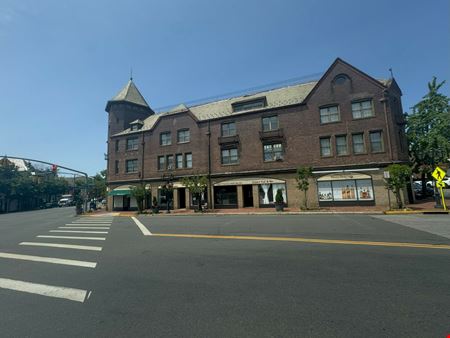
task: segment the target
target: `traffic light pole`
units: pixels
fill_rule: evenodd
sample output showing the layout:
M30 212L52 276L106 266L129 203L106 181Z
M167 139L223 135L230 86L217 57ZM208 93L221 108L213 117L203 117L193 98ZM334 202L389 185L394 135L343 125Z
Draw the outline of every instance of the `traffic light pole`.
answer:
M84 172L67 167L57 164L44 161L26 158L20 157L9 156L5 155L4 158L9 159L7 158L22 160L30 162L35 162L45 164L53 167L56 166L82 175L85 177L84 200L84 210L86 213L87 209L87 200L88 178L88 174Z

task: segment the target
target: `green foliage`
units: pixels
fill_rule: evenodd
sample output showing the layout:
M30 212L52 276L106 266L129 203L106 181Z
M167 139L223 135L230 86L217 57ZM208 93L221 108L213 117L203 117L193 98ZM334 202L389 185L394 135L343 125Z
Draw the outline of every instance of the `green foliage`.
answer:
M394 164L387 167L387 171L389 171L390 178L387 179L386 184L388 189L392 190L396 198L397 206L399 209L403 208L403 202L401 198L401 192L400 194L401 189L405 188L407 183L410 182L412 171L410 167L406 165Z
M143 205L144 201L149 193L148 191L143 184L141 184L137 186L133 186L131 189L131 196L133 196L136 200L138 208L138 212L141 213L143 212Z
M198 211L202 211L201 202L201 195L206 189L208 184L208 180L206 176L194 175L196 176L186 177L182 179L182 184L187 188L188 188L192 195L196 197L198 201Z
M409 141L411 157L414 163L414 170L417 172L428 172L432 169L430 164L446 162L450 151L450 112L449 97L439 92L445 81L438 84L434 76L432 81L428 83L428 93L424 96L422 100L413 107L413 113L407 116L407 122L406 133ZM437 149L441 149L441 152L436 152Z
M297 169L297 175L296 179L297 183L297 188L304 193L304 197L303 202L302 209L308 209L308 205L307 192L309 189L309 179L313 177L312 167L300 167L298 168Z

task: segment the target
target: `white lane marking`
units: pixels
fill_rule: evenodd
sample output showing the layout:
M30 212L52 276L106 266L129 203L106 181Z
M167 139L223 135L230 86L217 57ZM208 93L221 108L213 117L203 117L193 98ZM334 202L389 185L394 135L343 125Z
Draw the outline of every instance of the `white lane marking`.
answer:
M3 278L0 278L0 288L29 293L45 296L70 300L84 303L88 291L79 289L41 284L22 281Z
M108 234L108 231L92 231L74 230L51 230L48 232L57 233L77 233L94 234Z
M18 244L21 245L35 246L50 247L61 248L76 249L80 250L97 251L102 251L102 247L94 246L75 245L67 244L52 243L38 242L22 242Z
M105 227L89 226L61 226L57 228L60 229L90 229L103 230L107 230L111 229L109 227Z
M71 224L110 224L113 222L90 222L74 221L76 222L71 222Z
M50 238L67 239L71 239L92 240L96 240L103 241L107 239L104 237L85 237L67 236L62 236L44 235L39 235L35 237L42 238Z
M65 265L76 266L91 268L95 268L97 264L96 262L80 261L78 260L64 259L48 257L37 256L17 254L5 253L0 252L0 258L14 259L30 261L39 262L43 262L48 263Z
M137 218L133 217L131 217L135 223L139 228L145 237L146 236L151 236L152 234Z
M69 226L106 226L108 227L112 225L108 224L99 224L83 223L69 223L64 225Z

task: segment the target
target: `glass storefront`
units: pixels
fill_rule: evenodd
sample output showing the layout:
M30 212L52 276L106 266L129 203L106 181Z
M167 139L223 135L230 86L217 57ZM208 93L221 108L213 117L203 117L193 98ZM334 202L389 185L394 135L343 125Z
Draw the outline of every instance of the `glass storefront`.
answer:
M363 201L374 201L374 197L372 181L371 179L346 179L344 180L320 181L318 183L318 192L319 202L330 202Z
M266 206L273 205L275 202L275 197L278 189L282 189L283 200L286 205L287 201L286 187L285 183L274 183L272 184L262 184L258 185L259 195L259 202L260 206Z
M214 203L217 208L235 208L238 206L237 197L237 187L235 186L219 186L214 188Z

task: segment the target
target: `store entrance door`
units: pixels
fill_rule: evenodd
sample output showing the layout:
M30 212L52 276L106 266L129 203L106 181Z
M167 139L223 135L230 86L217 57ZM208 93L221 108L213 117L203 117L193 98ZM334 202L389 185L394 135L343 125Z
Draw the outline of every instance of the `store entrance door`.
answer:
M254 206L253 197L253 190L252 185L243 185L242 187L243 191L244 207L252 207Z
M178 205L180 209L185 209L186 207L186 197L185 188L178 188Z

